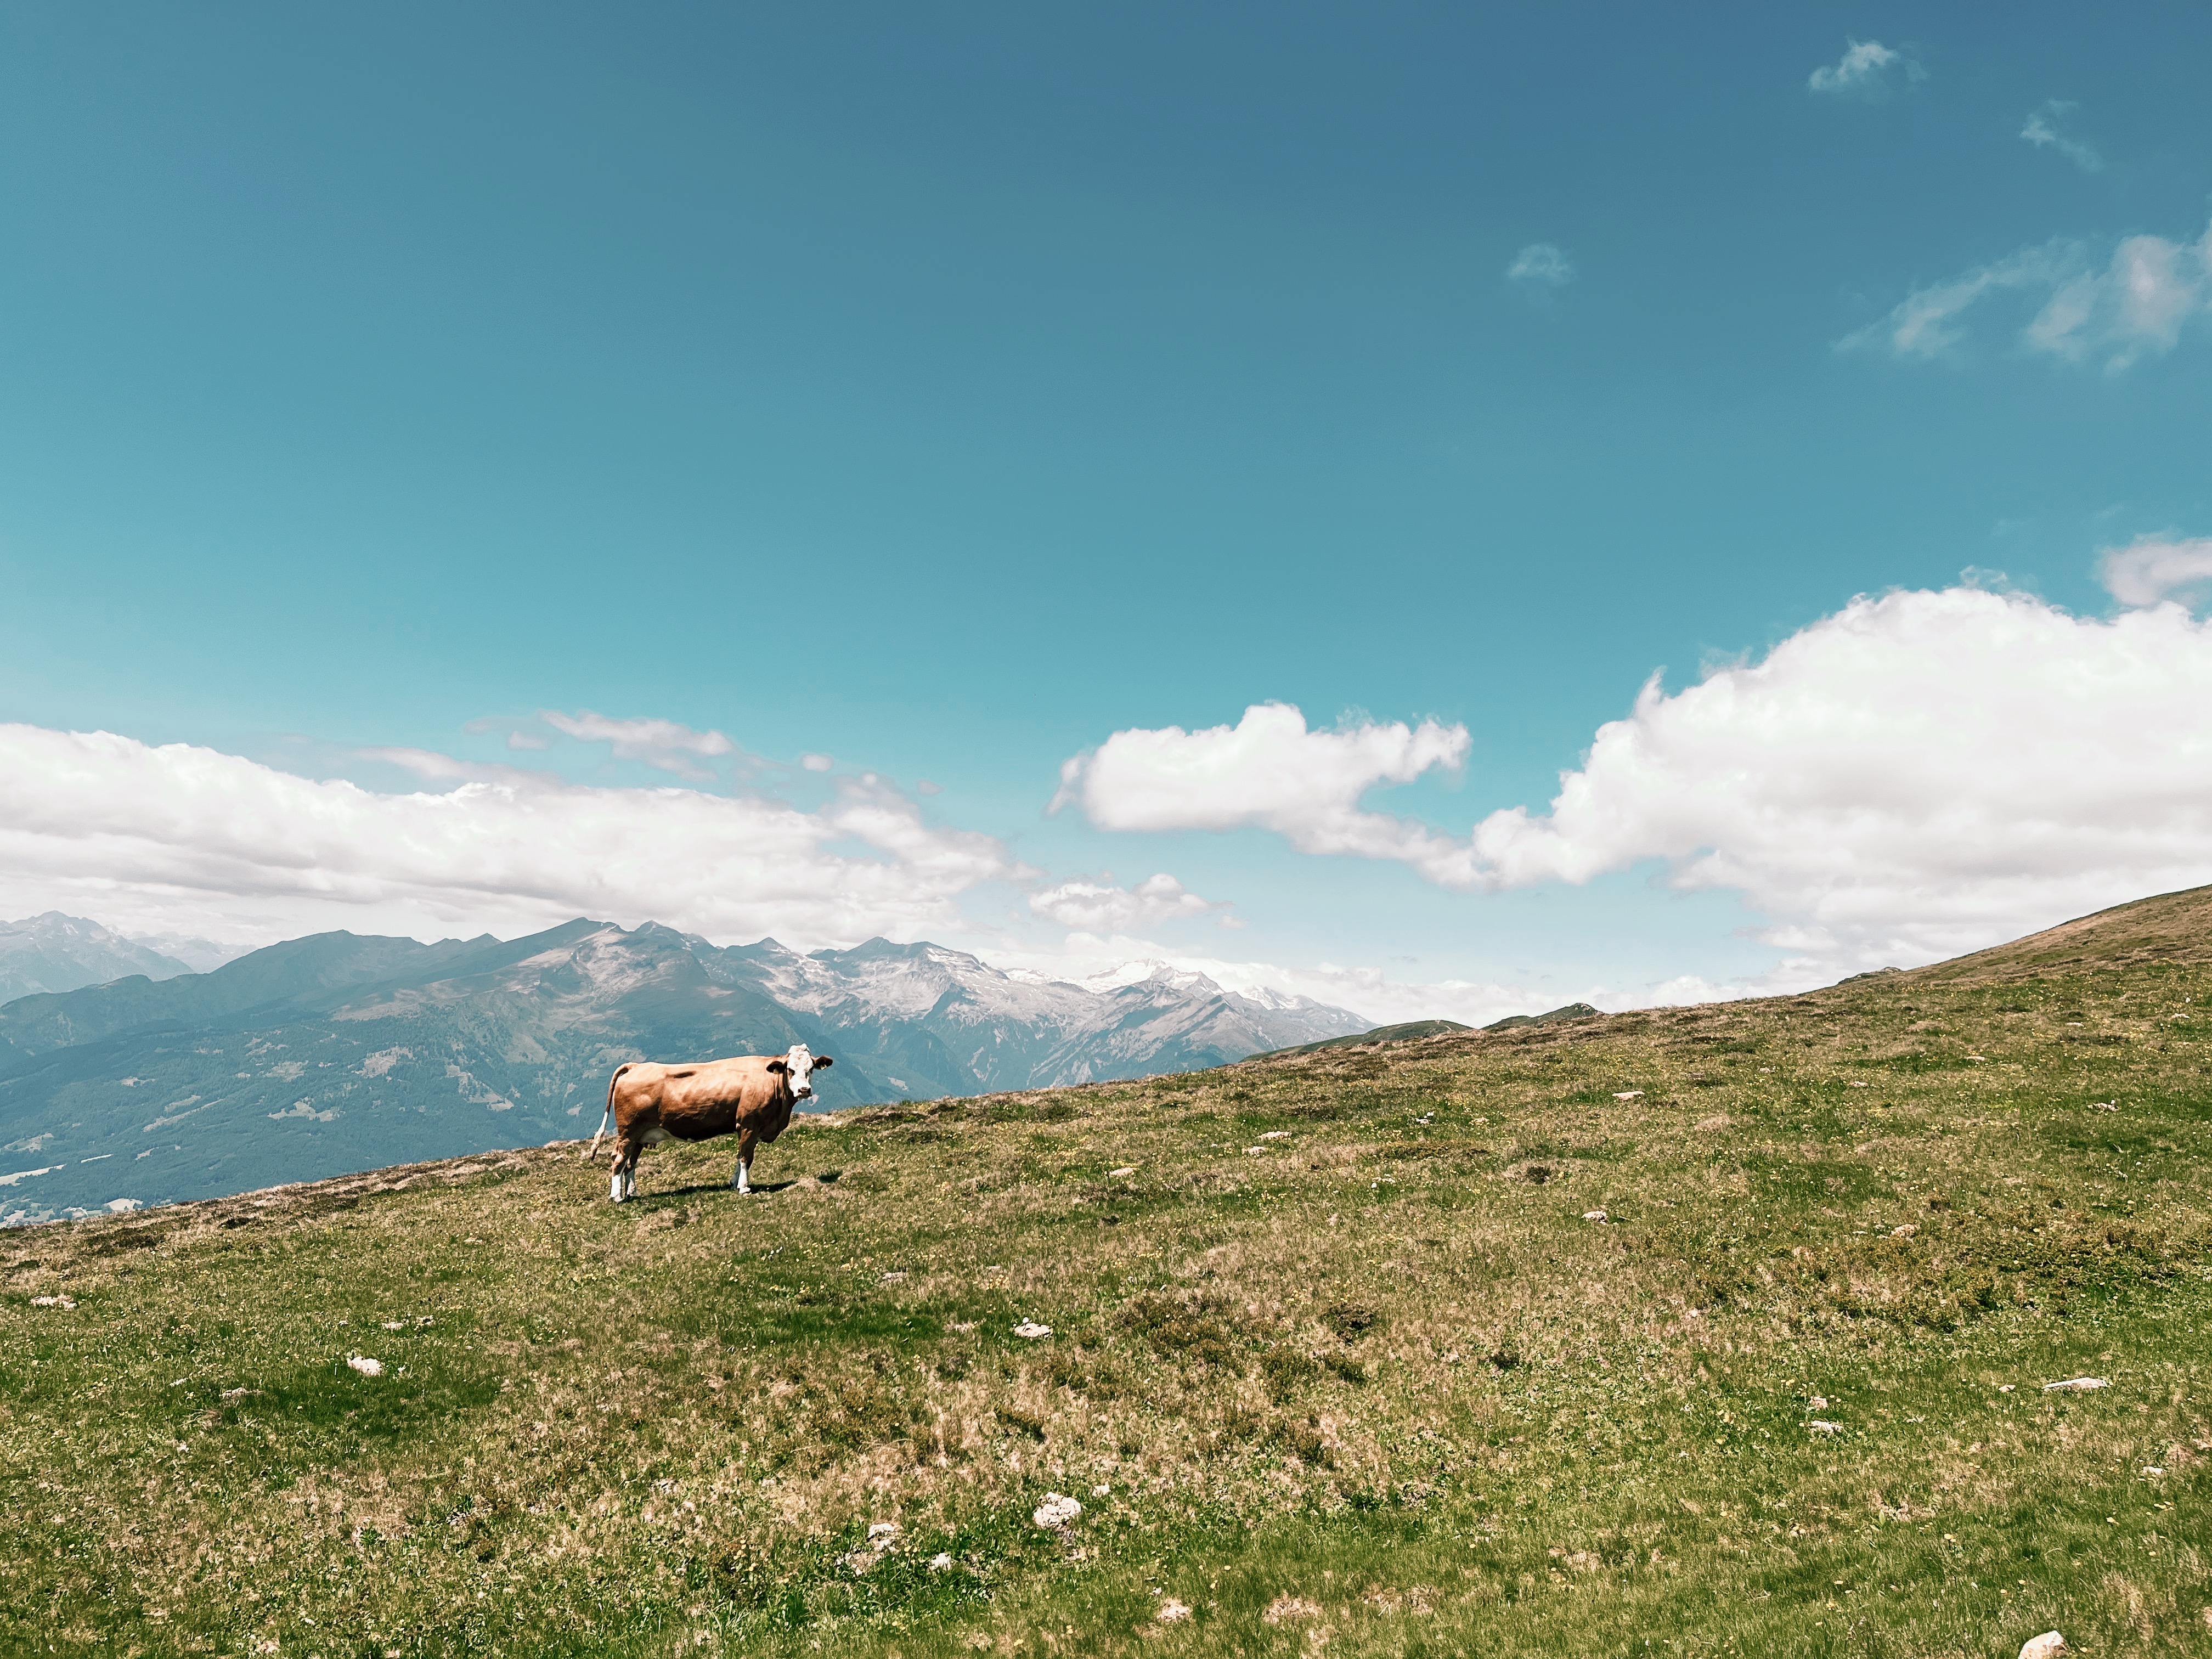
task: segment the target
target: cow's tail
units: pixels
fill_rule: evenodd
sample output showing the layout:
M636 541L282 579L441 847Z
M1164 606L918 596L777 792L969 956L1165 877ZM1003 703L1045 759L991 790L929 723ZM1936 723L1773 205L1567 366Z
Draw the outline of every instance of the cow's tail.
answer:
M608 1088L605 1109L601 1123L596 1131L586 1156L587 1159L595 1157L601 1139L611 1119L615 1089L622 1076L631 1067L627 1063L615 1070L611 1078Z

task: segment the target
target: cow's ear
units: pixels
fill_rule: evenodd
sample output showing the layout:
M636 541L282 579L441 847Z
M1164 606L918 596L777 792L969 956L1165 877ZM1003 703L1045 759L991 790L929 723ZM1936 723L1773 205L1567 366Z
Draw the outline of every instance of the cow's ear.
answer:
M771 1073L788 1074L789 1067L787 1062L781 1059L769 1060L765 1069Z
M822 1069L830 1066L834 1062L828 1055L817 1056L813 1062L813 1069Z

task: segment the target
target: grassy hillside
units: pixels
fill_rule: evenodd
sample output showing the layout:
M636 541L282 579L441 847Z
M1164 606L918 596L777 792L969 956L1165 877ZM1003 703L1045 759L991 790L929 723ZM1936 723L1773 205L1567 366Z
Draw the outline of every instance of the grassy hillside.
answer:
M1206 1653L2005 1655L2052 1626L2087 1656L2203 1653L2212 1642L2212 1049L2206 893L2152 901L1977 958L1790 999L1464 1034L1132 1084L855 1113L799 1125L757 1166L776 1191L736 1200L726 1145L648 1156L643 1201L616 1209L572 1146L9 1234L0 1322L0 1650L154 1654ZM1084 1506L1056 1531L1032 1519L1049 1493ZM2109 1388L2052 1394L2043 1384L2087 1374Z

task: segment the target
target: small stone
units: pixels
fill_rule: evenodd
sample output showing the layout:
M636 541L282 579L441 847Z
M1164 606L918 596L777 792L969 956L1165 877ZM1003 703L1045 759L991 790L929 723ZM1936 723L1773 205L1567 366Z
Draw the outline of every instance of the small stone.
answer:
M1193 1617L1192 1608L1176 1599L1169 1599L1161 1607L1156 1615L1158 1621L1164 1624L1187 1621Z
M1270 1141L1291 1137L1294 1132L1279 1131L1264 1132L1259 1138L1263 1141Z
M2146 1467L2141 1471L2145 1477L2162 1477L2165 1473L2163 1467Z
M1639 1089L1617 1092L1613 1096L1616 1100L1624 1102L1644 1097L1644 1091Z
M1608 1212L1601 1208L1583 1212L1582 1218L1586 1221L1602 1224L1609 1220Z
M1813 1419L1808 1426L1812 1432L1832 1436L1843 1432L1843 1425L1836 1422L1821 1419Z
M1118 1179L1133 1176L1136 1172L1136 1166L1125 1166L1108 1171L1108 1179Z
M2070 1651L2062 1634L2055 1630L2030 1638L2020 1650L2019 1659L2056 1659L2056 1656Z
M380 1360L356 1355L349 1357L346 1362L348 1366L364 1376L373 1378L382 1376L384 1368Z
M1044 1500L1033 1511L1033 1522L1040 1528L1056 1531L1066 1528L1082 1516L1083 1507L1077 1498L1049 1492Z
M894 1545L900 1529L896 1523L890 1522L872 1523L868 1529L867 1542L870 1548L878 1551L887 1550Z
M58 1308L65 1311L72 1310L77 1305L73 1299L65 1295L52 1295L32 1297L30 1305Z
M1809 1409L1817 1410L1826 1410L1829 1403L1825 1396L1814 1395L1808 1400Z
M1111 1492L1110 1484L1097 1484L1092 1488L1094 1498L1104 1498L1109 1496Z
M2008 1393L2015 1391L2014 1384L1998 1385L1997 1393Z
M235 1403L246 1398L261 1396L262 1391L240 1386L221 1391L219 1398L223 1403Z
M2085 1392L2105 1389L2110 1386L2109 1379L2090 1376L2081 1376L2066 1380L2045 1383L2042 1388L2045 1392L2063 1391Z
M894 1283L904 1280L908 1275L902 1271L893 1271L883 1273L879 1278L879 1283Z
M1915 1236L1917 1231L1917 1224L1904 1224L1892 1229L1891 1236L1894 1237L1905 1238Z
M952 1565L952 1559L948 1552L941 1552L931 1559L927 1564L930 1570L939 1571L948 1570Z

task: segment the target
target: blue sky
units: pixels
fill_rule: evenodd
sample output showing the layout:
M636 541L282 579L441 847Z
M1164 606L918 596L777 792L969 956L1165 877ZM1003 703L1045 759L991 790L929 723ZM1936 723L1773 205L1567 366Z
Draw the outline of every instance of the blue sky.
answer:
M2072 620L2060 658L2129 610L2099 562L2148 538L2183 562L2212 530L2212 349L2196 251L2212 216L2212 15L2182 8L1149 7L380 8L366 12L25 5L0 16L0 719L42 732L106 731L387 793L454 785L364 751L407 750L618 787L687 780L544 726L539 710L680 723L766 765L700 754L691 784L817 809L856 774L898 787L921 826L993 838L999 864L882 921L1039 964L1146 950L1303 971L1327 963L1489 988L1427 999L1439 1010L1753 983L1978 940L2212 862L2180 822L2154 858L2112 851L2127 823L2071 825L2074 872L2000 849L1977 866L1927 802L1900 809L1923 879L1982 884L1941 939L1893 919L1805 947L1777 939L1820 907L1739 867L1725 826L1635 835L1516 877L1441 880L1396 854L1298 851L1300 831L1177 807L1115 830L1110 805L1048 811L1065 764L1123 732L1235 726L1252 704L1294 704L1314 729L1429 720L1466 730L1458 763L1367 794L1366 806L1462 839L1498 810L1546 805L1657 671L1671 693L1832 627L1856 595L1955 591ZM128 825L18 848L10 902L238 942L334 917L272 887L160 868L139 845L168 832ZM1121 887L1158 871L1218 905L1070 944L1034 896L1109 869ZM2174 316L2069 326L2062 301L2113 295L2130 236L2173 249ZM2192 742L2193 632L2148 696ZM1983 742L2035 749L2045 729L2012 706L1986 710ZM59 762L27 738L11 799L48 791ZM1885 649L1927 650L1903 613L1883 613ZM388 920L371 847L356 908ZM1680 788L1741 793L1725 766ZM810 944L868 922L850 905Z

